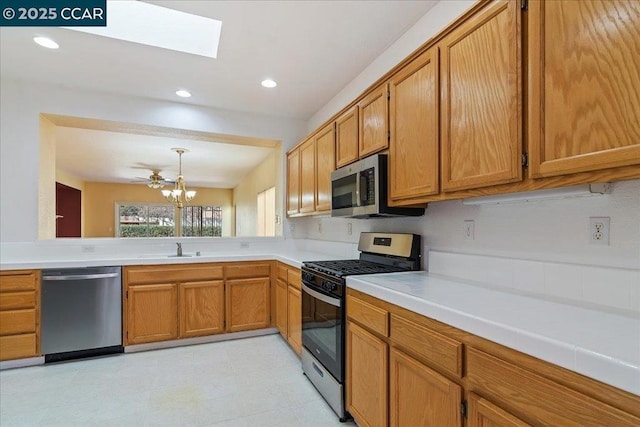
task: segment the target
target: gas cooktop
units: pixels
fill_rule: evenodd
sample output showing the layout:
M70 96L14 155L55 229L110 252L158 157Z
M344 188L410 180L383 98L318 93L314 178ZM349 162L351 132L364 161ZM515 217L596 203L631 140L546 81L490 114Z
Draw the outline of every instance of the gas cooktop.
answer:
M388 265L357 259L350 260L337 260L306 262L304 262L305 267L337 277L342 277L351 275L374 274L407 271L407 269L398 266Z

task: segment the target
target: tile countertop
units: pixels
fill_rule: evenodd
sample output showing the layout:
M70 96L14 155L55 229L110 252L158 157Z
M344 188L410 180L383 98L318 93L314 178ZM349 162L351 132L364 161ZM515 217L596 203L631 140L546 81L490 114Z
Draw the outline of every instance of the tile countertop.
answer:
M199 256L172 257L162 254L149 254L133 255L129 254L115 255L89 255L41 259L35 259L31 261L12 261L0 263L0 270L36 269L59 268L70 268L100 266L169 264L246 261L277 260L299 269L304 261L326 260L340 258L333 255L329 255L322 253L288 250L278 250L271 252L264 251L220 252L204 252Z
M426 272L411 272L347 277L347 287L354 289L463 330L640 396L640 319L494 290Z

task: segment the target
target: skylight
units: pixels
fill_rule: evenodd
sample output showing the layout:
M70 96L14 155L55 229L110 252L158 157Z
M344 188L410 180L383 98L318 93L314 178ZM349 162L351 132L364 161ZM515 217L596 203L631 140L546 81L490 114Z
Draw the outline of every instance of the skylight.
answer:
M64 27L70 30L79 31L136 43L213 58L217 57L222 21L191 14L139 1L121 0L108 0L107 5L107 27Z

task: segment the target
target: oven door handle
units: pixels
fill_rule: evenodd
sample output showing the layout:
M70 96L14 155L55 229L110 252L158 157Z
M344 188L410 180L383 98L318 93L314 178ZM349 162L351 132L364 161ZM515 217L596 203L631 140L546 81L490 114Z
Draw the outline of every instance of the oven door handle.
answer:
M336 307L341 307L341 299L335 298L325 295L310 288L303 283L302 284L302 290L313 297L319 300Z

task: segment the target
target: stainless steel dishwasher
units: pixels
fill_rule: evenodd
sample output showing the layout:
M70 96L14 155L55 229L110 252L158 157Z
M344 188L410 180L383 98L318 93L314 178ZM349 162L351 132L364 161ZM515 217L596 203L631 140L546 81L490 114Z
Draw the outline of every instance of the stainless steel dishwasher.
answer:
M48 269L42 271L41 349L45 357L45 363L64 360L123 352L122 339L122 294L121 267L95 267L64 269Z

